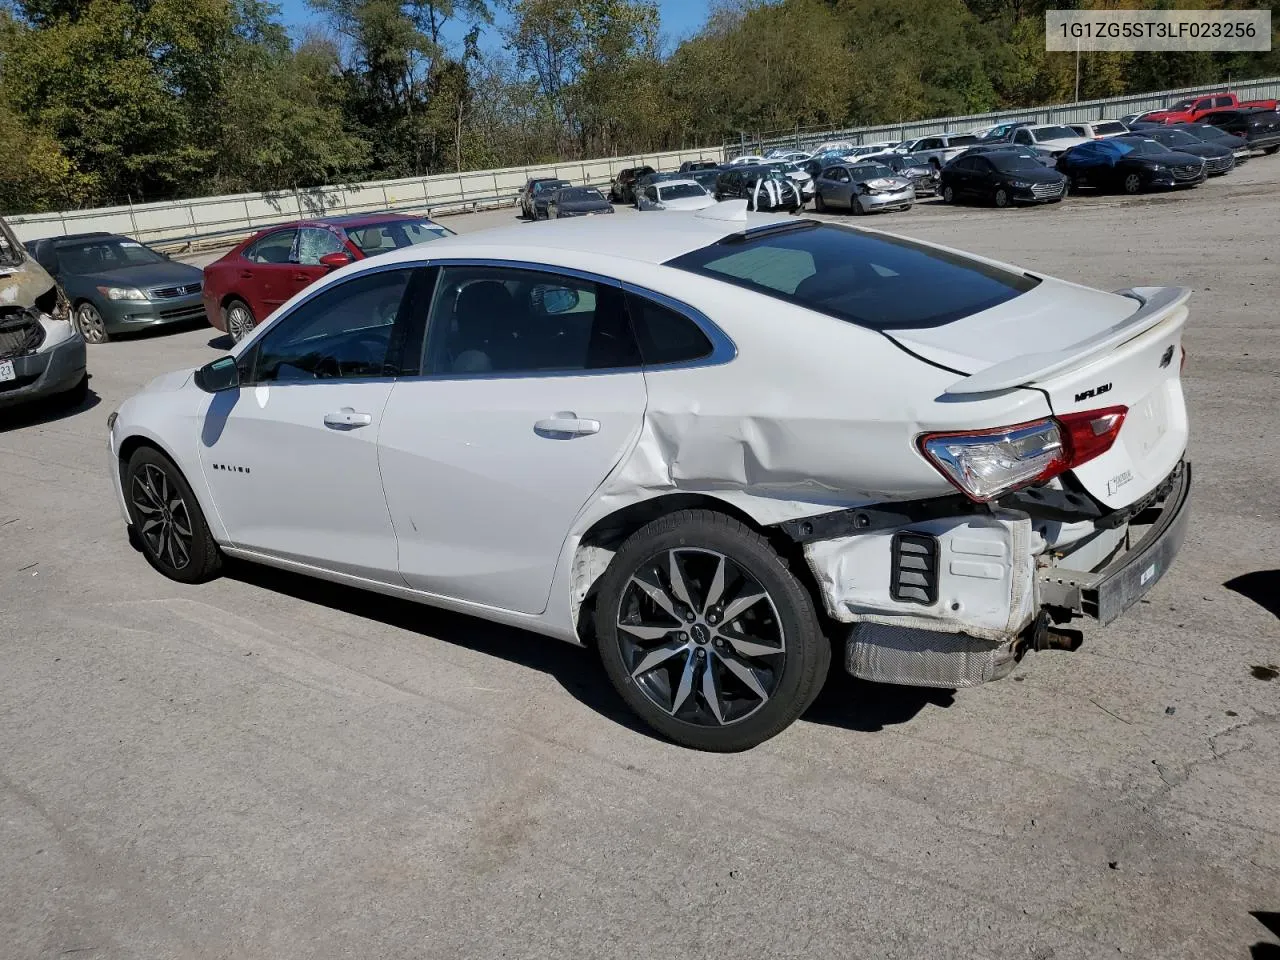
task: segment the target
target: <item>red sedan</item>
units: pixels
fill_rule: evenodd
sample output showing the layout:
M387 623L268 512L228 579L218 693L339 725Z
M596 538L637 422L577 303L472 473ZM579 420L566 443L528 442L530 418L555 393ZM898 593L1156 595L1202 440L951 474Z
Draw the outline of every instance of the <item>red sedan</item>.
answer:
M203 303L210 325L229 334L238 342L283 303L328 272L353 261L448 236L453 232L425 217L390 213L379 213L300 221L268 228L243 241L218 260L204 267Z

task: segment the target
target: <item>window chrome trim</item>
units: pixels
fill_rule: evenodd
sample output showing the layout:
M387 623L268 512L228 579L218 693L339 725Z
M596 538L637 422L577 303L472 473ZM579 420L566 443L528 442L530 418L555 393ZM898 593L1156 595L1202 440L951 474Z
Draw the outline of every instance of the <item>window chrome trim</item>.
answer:
M491 267L559 275L611 287L647 298L682 315L700 329L713 345L710 355L693 360L662 364L605 368L590 370L573 369L434 374L422 374L398 378L404 381L457 381L544 378L591 377L650 371L660 372L728 363L738 355L736 345L722 330L701 311L669 296L633 283L576 268L544 263L503 259L455 257L439 258L433 257L417 265L427 267ZM430 333L431 316L428 316L424 337L424 348Z

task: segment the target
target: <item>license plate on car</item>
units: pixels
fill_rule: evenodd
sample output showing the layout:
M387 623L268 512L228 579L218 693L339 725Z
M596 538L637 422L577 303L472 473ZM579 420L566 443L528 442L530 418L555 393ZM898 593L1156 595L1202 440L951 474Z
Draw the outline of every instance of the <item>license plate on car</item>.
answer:
M0 361L0 382L4 382L11 381L16 379L16 374L13 362L9 360Z

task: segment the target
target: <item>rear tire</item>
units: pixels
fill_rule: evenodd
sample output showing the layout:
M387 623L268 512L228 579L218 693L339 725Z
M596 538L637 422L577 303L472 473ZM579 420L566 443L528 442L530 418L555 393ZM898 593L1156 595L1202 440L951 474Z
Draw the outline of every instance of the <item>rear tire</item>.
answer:
M1263 152L1266 155L1273 155L1280 151L1280 145L1272 146L1264 149Z
M623 700L649 727L678 744L701 750L728 752L749 749L780 733L800 716L821 690L831 658L830 644L822 632L811 595L762 536L739 521L711 510L679 511L651 522L624 542L601 580L596 613L598 648L605 671Z
M146 559L158 572L175 581L192 584L210 579L221 570L222 554L213 538L196 497L178 467L166 456L153 447L141 447L134 453L124 471L123 486L131 523Z
M250 308L244 301L237 299L231 299L224 309L227 332L234 342L238 343L250 334L256 325L256 321Z
M814 199L814 212L821 213L825 212L825 204L820 192L816 192Z

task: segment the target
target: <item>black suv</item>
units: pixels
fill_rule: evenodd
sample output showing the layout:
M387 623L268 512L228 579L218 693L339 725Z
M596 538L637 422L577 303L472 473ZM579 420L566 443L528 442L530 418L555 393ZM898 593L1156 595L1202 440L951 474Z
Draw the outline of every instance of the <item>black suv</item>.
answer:
M1214 111L1200 118L1200 122L1209 124L1226 132L1245 139L1250 149L1263 151L1269 154L1273 154L1280 150L1280 115L1275 110L1257 109L1238 109Z
M653 167L646 165L622 169L612 180L609 189L609 199L616 203L635 203L635 185L637 180L655 172Z

